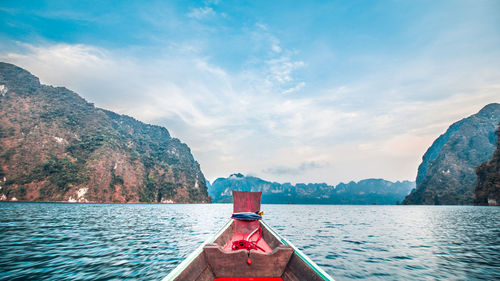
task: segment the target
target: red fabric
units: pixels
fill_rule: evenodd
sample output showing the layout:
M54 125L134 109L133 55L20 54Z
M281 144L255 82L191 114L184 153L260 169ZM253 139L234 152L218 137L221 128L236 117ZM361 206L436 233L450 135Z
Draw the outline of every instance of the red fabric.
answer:
M225 277L227 278L215 278L215 281L255 281L253 280L258 281L282 281L284 280L279 277L273 277L255 278L229 278Z

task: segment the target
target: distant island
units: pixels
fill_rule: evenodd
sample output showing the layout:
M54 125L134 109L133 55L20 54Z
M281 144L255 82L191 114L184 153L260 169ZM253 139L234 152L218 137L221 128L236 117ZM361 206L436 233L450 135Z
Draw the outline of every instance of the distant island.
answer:
M414 182L406 181L398 182L392 182L381 179L368 179L357 182L341 183L336 186L329 185L325 183L310 183L306 184L300 183L293 185L289 183L280 184L280 183L266 181L257 177L251 176L245 176L241 173L233 174L226 178L218 178L210 185L208 192L214 202L226 203L232 202L231 190L250 191L258 191L262 192L262 203L287 204L358 204L369 205L373 204L388 205L393 205L402 201L415 186Z
M171 137L167 129L159 126L145 124L130 117L99 108L86 101L77 94L65 88L41 85L39 79L25 70L8 63L0 63L0 201L9 201L115 202L156 202L169 203L210 202L207 192L205 178L198 163L194 159L188 146L177 139Z

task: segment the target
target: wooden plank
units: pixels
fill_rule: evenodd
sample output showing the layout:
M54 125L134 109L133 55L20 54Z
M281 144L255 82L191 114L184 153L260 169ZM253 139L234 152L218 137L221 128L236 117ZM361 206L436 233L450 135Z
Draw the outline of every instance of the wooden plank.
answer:
M285 270L284 275L284 280L291 281L301 280L320 281L325 280L320 276L307 264L300 258L295 254L293 254Z
M268 244L271 249L273 249L279 246L279 245L283 245L279 239L273 235L271 231L269 231L263 223L259 222L260 223L260 227L263 229L262 238Z
M197 279L194 280L198 281L212 281L216 278L208 265L206 268L200 275Z
M237 233L245 233L249 234L250 233L261 226L258 220L250 221L241 220L235 219L234 222L234 232Z
M231 219L231 223L227 229L218 237L217 238L213 243L223 246L229 242L234 232L234 229L235 221Z
M210 269L206 259L206 256L203 254L201 254L195 258L189 265L189 266L184 269L178 276L178 277L174 279L175 281L188 280L198 280L200 276L204 272L208 269L210 272ZM213 273L212 276L213 278ZM209 279L212 280L214 279Z
M231 251L224 251L219 245L213 244L209 244L204 247L204 252L207 258L207 261L211 268L216 278L229 277L281 277L289 260L293 253L293 249L288 246L279 246L270 253L256 253L251 251L249 256L247 250ZM251 265L246 264L249 257L251 261Z
M294 275L291 271L286 269L282 276L282 280L285 281L300 281L300 279Z
M233 202L233 213L246 212L256 212L260 211L261 201L261 196L262 192L250 192L238 191L232 190Z

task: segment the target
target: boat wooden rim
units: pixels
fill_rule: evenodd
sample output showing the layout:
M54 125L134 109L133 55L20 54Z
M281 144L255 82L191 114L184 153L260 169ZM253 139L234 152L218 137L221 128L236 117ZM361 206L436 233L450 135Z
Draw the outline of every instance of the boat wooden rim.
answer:
M261 220L260 224L263 230L268 233L267 236L277 240L280 246L289 247L293 250L292 256L294 260L294 264L299 264L304 270L308 271L306 275L315 280L326 280L333 281L334 279L330 276L314 262L288 240L281 236L268 225L268 224ZM210 237L194 251L189 255L173 270L162 280L165 281L173 281L184 280L183 274L191 268L195 263L199 263L199 260L203 258L203 254L206 248L211 246L216 247L213 243L221 239L221 237L227 232L232 230L230 229L234 224L235 220L230 219L219 231ZM285 280L302 280L296 276L296 279L292 278L282 279ZM289 274L293 276L295 274L291 273ZM205 278L202 280L211 280ZM241 252L245 250L238 250Z

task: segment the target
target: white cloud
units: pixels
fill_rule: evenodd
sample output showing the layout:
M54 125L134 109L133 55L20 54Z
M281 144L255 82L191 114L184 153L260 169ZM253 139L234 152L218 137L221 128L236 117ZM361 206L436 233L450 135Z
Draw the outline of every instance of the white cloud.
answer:
M418 65L410 60L398 66L391 65L375 75L339 85L319 93L311 92L306 86L310 81L296 81L294 73L305 66L305 62L296 59L285 49L274 53L262 67L249 68L239 73L229 72L200 55L197 48L183 46L147 59L125 55L126 50L113 52L92 46L63 44L36 46L23 44L14 52L0 52L0 59L21 66L40 78L43 83L67 87L99 106L149 122L167 127L172 133L190 146L204 173L210 180L236 172L267 176L272 180L284 182L324 182L335 184L341 181L357 180L369 177L381 177L391 180L414 179L421 156L436 137L452 123L473 113L489 102L497 102L500 89L498 71L482 76L483 72L466 77L454 78L453 69L441 64L439 71L424 71L407 67ZM438 90L439 96L420 97L420 93L429 93ZM445 73L446 79L436 78L436 73ZM412 81L426 81L423 85ZM428 68L424 63L418 68Z
M288 94L299 91L306 86L306 83L302 81L303 82L299 82L298 84L291 88L287 89L283 91L283 94Z
M304 66L304 62L300 61L292 61L288 56L285 56L267 61L268 66L270 71L268 80L282 84L289 82L293 80L291 76L292 72L298 68Z
M274 52L279 53L282 51L281 47L277 44L272 44L271 48Z
M264 169L262 172L266 174L279 175L291 175L302 174L308 170L325 168L329 165L328 162L320 163L313 161L307 161L309 162L304 162L300 163L297 167L281 166L277 166Z
M216 12L210 7L200 7L198 8L193 8L190 13L187 14L187 16L193 18L198 19L198 20L207 18L212 17L216 15Z

